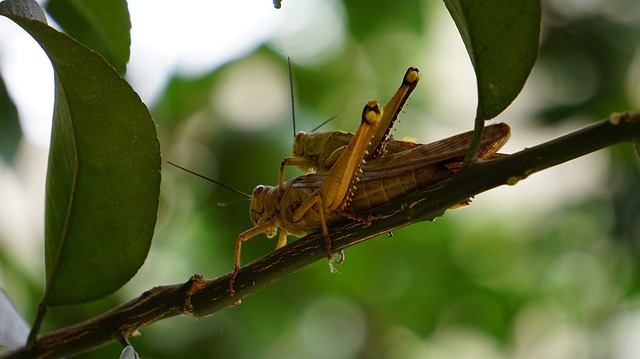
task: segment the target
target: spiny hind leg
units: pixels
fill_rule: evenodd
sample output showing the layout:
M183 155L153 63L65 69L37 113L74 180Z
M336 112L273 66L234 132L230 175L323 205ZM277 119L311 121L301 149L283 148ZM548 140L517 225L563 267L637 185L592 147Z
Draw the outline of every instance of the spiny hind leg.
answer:
M317 192L309 198L300 206L296 210L293 214L292 219L295 224L300 221L308 211L309 211L315 206L316 209L319 216L320 222L321 227L324 238L325 248L327 253L327 257L330 262L332 260L331 247L331 241L325 217L323 200L320 193Z
M327 258L331 264L333 258L331 248L331 241L330 237L324 214L324 211L322 203L322 199L320 195L316 194L318 198L316 205L317 205L319 215L321 224L322 231L324 238L325 247L327 254Z

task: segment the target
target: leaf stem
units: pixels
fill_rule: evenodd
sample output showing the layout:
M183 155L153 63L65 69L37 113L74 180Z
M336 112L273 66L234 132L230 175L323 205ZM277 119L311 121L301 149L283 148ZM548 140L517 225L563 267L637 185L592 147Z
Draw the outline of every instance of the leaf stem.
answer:
M35 320L28 337L26 345L27 348L32 348L35 343L37 336L42 324L48 309L45 298L43 298L39 304Z
M485 118L481 115L480 108L478 107L475 120L474 121L474 129L472 138L470 146L465 156L463 167L464 168L471 166L476 163L480 147L482 136L484 130Z

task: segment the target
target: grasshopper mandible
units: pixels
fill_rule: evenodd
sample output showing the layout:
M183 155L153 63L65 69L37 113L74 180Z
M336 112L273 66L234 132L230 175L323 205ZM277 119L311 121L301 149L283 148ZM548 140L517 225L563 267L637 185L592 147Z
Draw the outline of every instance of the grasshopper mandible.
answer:
M326 132L314 132L308 133L300 132L295 135L292 150L293 157L283 158L280 166L279 185L282 191L284 183L284 172L285 166L294 165L307 172L323 173L328 171L334 165L353 137L353 133L342 131L330 131ZM394 153L406 150L418 145L414 143L401 141L388 141L389 133L403 108L411 93L416 87L420 79L419 69L415 67L409 67L403 77L402 84L389 101L385 104L381 121L371 139L364 157L366 161L379 157L385 152Z
M331 247L327 224L337 222L347 218L368 221L361 216L364 212L446 179L459 170L474 133L471 131L428 144L421 145L393 154L389 154L367 162L359 166L362 156L357 157L354 143L363 144L363 137L375 127L366 117L376 117L380 122L381 116L369 103L363 112L363 121L348 147L328 172L299 176L284 183L282 187L259 185L253 191L250 214L254 227L240 234L237 240L233 274L230 278L229 292L234 293L233 284L240 267L241 242L262 233L272 238L280 231L276 250L285 245L287 234L303 236L321 228L325 239L325 247L331 259ZM481 142L479 160L487 160L500 155L496 152L506 143L510 135L510 127L505 124L495 124L485 128ZM336 183L349 186L341 191L331 191ZM341 176L337 181L334 176ZM363 127L370 129L364 132Z

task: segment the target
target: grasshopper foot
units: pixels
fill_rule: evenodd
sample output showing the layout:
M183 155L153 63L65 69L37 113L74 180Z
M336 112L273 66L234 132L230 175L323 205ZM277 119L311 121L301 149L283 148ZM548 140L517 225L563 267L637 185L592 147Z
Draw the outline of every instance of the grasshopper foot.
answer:
M229 286L228 291L227 291L230 296L233 296L235 293L234 285L238 272L239 271L235 270L230 274L229 279Z

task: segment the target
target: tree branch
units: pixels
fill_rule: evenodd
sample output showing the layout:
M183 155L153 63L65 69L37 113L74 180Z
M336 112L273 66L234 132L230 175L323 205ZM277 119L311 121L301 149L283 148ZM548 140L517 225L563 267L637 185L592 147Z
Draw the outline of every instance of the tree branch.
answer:
M182 314L198 317L209 315L223 308L236 304L241 299L293 273L301 268L326 257L322 233L313 233L257 260L241 268L235 282L236 293L233 297L228 294L228 274L213 280L208 280L196 275L183 284L155 287L140 296L101 315L81 323L42 335L31 348L20 348L4 355L0 358L55 358L79 354L107 344L120 337L134 334L141 328L161 319ZM489 189L505 184L512 185L534 173L617 143L640 140L640 112L612 114L608 119L562 137L510 155L479 163L463 170L444 181L379 207L366 214L373 220L368 227L359 222L347 221L330 228L333 250L340 250L400 227L441 216L447 209Z

